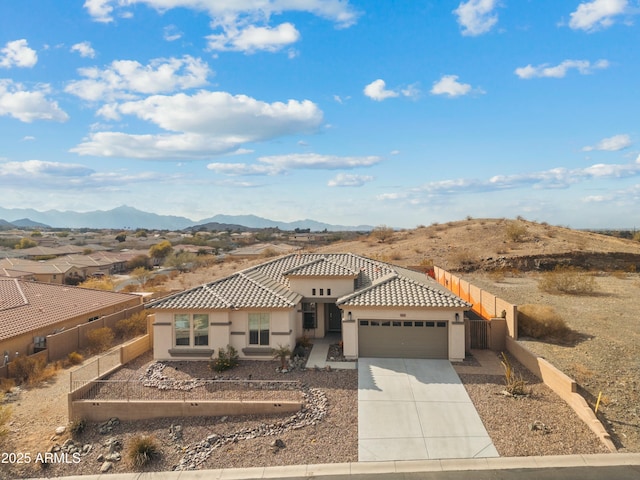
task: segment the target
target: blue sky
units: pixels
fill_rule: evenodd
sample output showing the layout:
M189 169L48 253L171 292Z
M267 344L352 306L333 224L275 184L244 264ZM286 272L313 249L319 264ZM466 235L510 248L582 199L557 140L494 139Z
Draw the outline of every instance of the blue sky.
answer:
M521 217L579 228L631 227L640 225L640 47L640 2L633 0L471 0L467 1L253 0L25 0L0 3L0 206L85 211L128 205L155 213L181 215L197 220L217 214L254 214L281 221L309 218L336 224L386 224L401 228L471 217Z

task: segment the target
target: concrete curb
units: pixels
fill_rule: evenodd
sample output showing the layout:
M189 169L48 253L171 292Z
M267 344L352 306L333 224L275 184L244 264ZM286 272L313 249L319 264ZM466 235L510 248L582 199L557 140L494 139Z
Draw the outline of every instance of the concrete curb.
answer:
M472 459L455 459L345 463L335 464L297 465L273 467L260 467L233 469L136 473L116 474L102 474L82 476L60 477L59 480L229 480L274 479L326 476L340 476L409 473L424 472L443 472L489 470L530 469L584 467L600 467L634 465L640 466L640 453L613 453L607 454L524 457L507 457Z

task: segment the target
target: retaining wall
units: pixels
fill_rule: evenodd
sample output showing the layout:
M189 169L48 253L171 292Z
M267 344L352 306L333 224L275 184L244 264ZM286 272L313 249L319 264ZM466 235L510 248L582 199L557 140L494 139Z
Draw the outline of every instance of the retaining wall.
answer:
M126 401L114 400L84 400L73 402L73 418L83 418L88 421L97 422L105 421L117 416L120 420L137 420L173 417L251 415L269 415L287 413L294 413L302 409L302 402L292 401L275 402L271 401L215 401L211 400L197 401L185 401L137 400Z
M537 376L575 411L578 416L600 439L603 444L612 452L616 452L617 450L608 433L589 406L586 401L581 395L577 393L577 386L576 382L543 358L537 356L511 338L507 337L506 342L507 350L521 363L529 370Z

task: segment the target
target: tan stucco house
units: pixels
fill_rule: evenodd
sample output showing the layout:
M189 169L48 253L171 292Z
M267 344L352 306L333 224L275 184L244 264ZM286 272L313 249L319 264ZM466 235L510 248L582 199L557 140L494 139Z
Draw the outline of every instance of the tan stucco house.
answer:
M235 347L241 358L272 359L271 349L280 346L294 347L297 338L303 335L316 339L334 331L342 337L344 355L348 358L370 357L431 358L462 360L465 355L464 312L472 306L445 289L425 274L353 254L327 254L300 253L284 256L243 270L221 279L151 302L146 306L155 312L154 335L154 357L159 360L207 359L229 344Z
M142 304L142 297L136 295L96 290L46 283L28 281L18 278L0 278L0 354L8 353L13 360L17 351L19 355L31 354L45 348L47 335L71 328L102 316L109 315ZM4 364L3 357L0 357L0 367Z

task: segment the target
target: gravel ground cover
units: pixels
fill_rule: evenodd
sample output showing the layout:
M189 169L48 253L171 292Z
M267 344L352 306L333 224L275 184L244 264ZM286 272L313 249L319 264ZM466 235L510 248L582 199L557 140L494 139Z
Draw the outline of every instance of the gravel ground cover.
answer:
M500 456L528 456L609 453L606 448L565 402L518 362L510 357L510 362L517 377L521 375L527 383L526 388L530 393L526 396L513 397L504 394L505 390L504 376L477 374L459 374L461 379L483 422Z
M238 367L222 374L213 373L205 362L176 362L168 364L162 371L167 377L182 382L203 378L290 380L318 389L326 396L326 415L316 424L271 435L228 442L210 451L206 459L198 468L206 469L326 463L356 462L358 446L357 429L357 370L295 370L286 374L276 373L278 362L242 361ZM528 380L533 395L521 399L502 396L503 377L478 374L463 374L461 378L501 456L538 455L560 455L574 453L600 453L606 451L595 436L573 413L563 401L514 361L514 368ZM100 434L100 424L91 424L74 440L81 445L91 445L91 451L77 464L52 463L46 470L35 464L0 469L0 478L12 479L39 476L50 477L98 473L103 463L97 458L108 453L110 439L116 439L123 447L122 460L114 463L109 473L129 472L134 470L124 453L134 436L141 434L154 436L162 453L146 470L151 471L173 470L193 446L212 436L223 437L253 429L263 425L277 426L288 422L289 415L268 416L165 418L116 424L108 434ZM20 425L14 425L14 429L29 432L28 439L40 438L37 451L48 450L54 444L62 445L69 435L53 436L53 430L64 421L46 424L46 419L38 415L38 421L28 423L33 411L39 409L41 395L50 396L57 392L59 399L46 409L66 409L67 378L38 389L23 391L18 405ZM139 380L153 360L148 353L113 374L111 380ZM478 362L472 356L464 364L477 366ZM23 448L16 442L12 448Z

